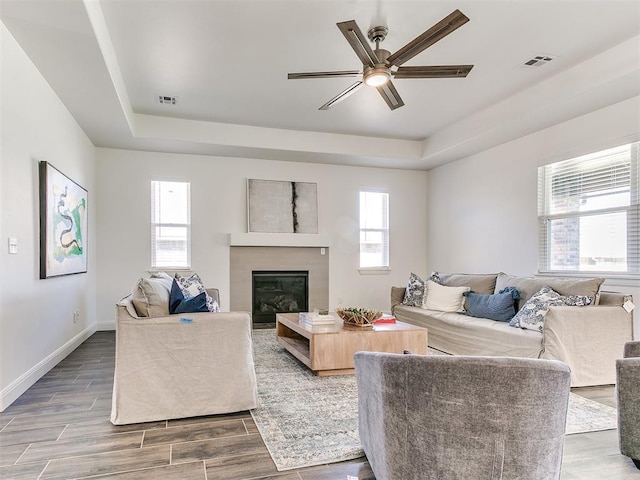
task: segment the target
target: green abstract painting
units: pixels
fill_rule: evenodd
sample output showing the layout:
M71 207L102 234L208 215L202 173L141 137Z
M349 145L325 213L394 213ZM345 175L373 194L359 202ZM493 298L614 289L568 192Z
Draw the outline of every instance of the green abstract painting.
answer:
M40 191L40 279L57 276L87 272L87 191L47 162L41 161L39 163Z

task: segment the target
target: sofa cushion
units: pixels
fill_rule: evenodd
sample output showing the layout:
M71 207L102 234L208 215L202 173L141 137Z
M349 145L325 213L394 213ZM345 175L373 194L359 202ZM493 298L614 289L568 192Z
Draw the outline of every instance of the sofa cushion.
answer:
M468 292L464 294L466 298L466 313L471 316L506 322L510 321L516 313L515 306L515 301L519 296L519 292L513 287L508 287L496 294L481 294L473 292Z
M207 293L202 281L197 273L192 274L190 277L185 277L176 272L175 277L174 277L185 298L188 299L200 294L205 293L207 307L209 312L219 312L220 310L219 306L215 300Z
M421 308L398 305L395 310L395 314L398 321L417 325L428 329L428 339L429 347L451 354L513 356L537 358L542 350L542 336L537 332L510 327L507 322L501 322L454 313L428 310Z
M169 304L170 284L168 287L165 279L157 278L140 278L133 287L132 292L132 302L139 317L150 317L165 316L169 314Z
M538 331L542 333L545 316L551 306L588 306L594 302L595 296L590 296L572 295L564 296L555 291L548 286L544 286L529 299L512 319L508 325L525 329Z
M463 311L464 301L465 300L463 294L470 291L470 287L453 287L443 286L429 279L426 284L427 288L426 298L424 304L424 308L427 309L448 312L459 312Z
M500 273L497 278L495 289L496 293L508 286L512 286L518 289L521 296L517 304L517 309L520 310L527 301L544 286L548 286L561 295L566 296L570 295L591 296L595 299L594 305L597 304L598 294L604 278L575 279L573 278L549 278L519 277Z
M462 286L470 287L473 292L480 294L493 294L497 292L496 287L496 281L498 274L453 274L439 273L440 283L446 286L453 286L457 287Z

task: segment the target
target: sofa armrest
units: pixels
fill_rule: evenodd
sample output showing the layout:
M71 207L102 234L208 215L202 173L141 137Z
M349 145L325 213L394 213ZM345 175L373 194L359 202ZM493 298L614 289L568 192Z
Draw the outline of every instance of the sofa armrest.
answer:
M640 341L633 341L625 344L624 351L624 358L631 358L640 357Z
M626 294L615 292L601 291L599 295L599 299L598 306L621 306L628 300L632 300L632 296Z
M220 305L220 300L219 289L215 288L206 288L206 291L208 294L210 296L215 300L219 307Z
M634 459L640 460L640 420L640 357L619 359L616 361L617 383L616 393L618 410L618 426L619 444L621 453Z
M540 358L556 359L567 363L572 371L572 386L615 384L615 360L621 357L625 343L632 340L632 315L620 306L601 305L586 307L560 306L551 306L545 317L543 329L543 351Z
M394 307L397 305L402 304L405 294L406 287L400 287L392 286L391 291L391 311L393 312Z

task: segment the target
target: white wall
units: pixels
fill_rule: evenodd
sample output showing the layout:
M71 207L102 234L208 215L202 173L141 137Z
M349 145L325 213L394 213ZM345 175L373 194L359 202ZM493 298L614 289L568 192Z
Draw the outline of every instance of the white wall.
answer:
M3 410L39 378L63 358L93 332L96 324L95 307L96 264L95 259L95 202L94 147L5 27L0 23L1 66L0 139L0 409ZM89 193L89 273L43 280L39 280L39 233L38 160L46 160L87 189ZM17 237L18 255L8 255L8 237ZM73 311L80 310L80 321L73 324Z
M405 285L411 270L426 273L426 248L427 222L423 207L426 203L427 173L423 172L287 162L104 149L98 148L97 155L99 236L98 253L98 314L99 328L112 328L115 317L115 302L130 291L132 284L150 268L150 180L191 181L192 225L192 269L200 274L206 284L220 288L223 309L229 309L229 234L247 232L246 201L246 178L315 182L318 186L319 233L330 237L330 308L335 308L341 301L343 305L357 305L388 310L390 305L390 285ZM358 200L360 187L387 188L390 194L390 259L392 271L389 275L359 275L358 270L359 263Z
M640 97L635 97L491 149L429 171L428 186L428 204L429 231L427 241L428 269L446 272L504 272L520 275L534 275L537 270L538 238L537 211L537 168L542 165L625 143L640 140ZM608 279L603 287L608 290L632 293L640 307L640 282ZM635 314L635 337L640 339L640 315Z

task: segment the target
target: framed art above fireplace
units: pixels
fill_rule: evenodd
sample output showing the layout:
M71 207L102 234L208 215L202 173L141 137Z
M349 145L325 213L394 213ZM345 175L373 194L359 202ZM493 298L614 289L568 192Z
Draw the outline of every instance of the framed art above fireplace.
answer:
M247 179L248 232L318 234L317 183Z

